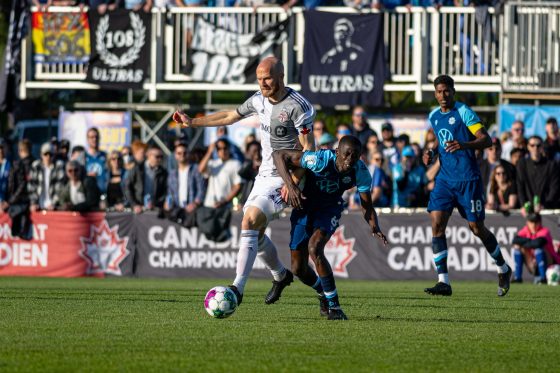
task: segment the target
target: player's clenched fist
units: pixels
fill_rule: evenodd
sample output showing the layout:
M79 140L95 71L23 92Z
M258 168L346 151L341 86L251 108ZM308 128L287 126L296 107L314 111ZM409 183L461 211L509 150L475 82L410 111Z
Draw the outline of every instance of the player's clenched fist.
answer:
M181 110L177 110L173 115L173 120L178 123L182 124L183 126L188 127L192 126L192 118L191 118Z

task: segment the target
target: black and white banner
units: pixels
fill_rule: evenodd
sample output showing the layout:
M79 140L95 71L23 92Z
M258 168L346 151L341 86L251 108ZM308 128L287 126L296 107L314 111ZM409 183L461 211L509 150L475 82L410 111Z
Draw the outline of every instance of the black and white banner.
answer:
M98 84L105 88L130 88L141 89L148 72L150 56L151 14L143 12L135 12L124 10L117 10L101 15L94 11L90 13L91 42L92 52L86 78L88 82Z
M280 57L281 44L286 40L289 19L278 23L269 25L258 33L244 33L234 32L209 22L201 16L196 19L191 45L189 49L190 60L185 72L195 81L203 81L207 82L240 84L256 82L256 68L259 62L264 58L272 55Z
M385 66L383 36L383 14L370 14L352 15L313 11L306 11L304 15L306 28L305 32L304 59L301 78L302 94L313 103L331 107L338 105L356 105L379 106L383 104L383 83L385 76Z

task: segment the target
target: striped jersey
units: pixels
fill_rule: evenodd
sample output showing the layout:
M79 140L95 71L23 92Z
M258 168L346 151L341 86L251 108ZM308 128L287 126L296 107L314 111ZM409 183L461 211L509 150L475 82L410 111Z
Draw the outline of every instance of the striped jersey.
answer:
M260 118L260 135L262 150L262 161L259 171L259 176L279 176L272 158L272 152L277 150L290 149L300 149L302 148L298 138L299 134L307 134L312 130L312 126L316 113L313 107L302 95L290 88L287 88L287 95L280 101L273 104L259 91L237 108L237 112L240 116L245 117L255 114Z

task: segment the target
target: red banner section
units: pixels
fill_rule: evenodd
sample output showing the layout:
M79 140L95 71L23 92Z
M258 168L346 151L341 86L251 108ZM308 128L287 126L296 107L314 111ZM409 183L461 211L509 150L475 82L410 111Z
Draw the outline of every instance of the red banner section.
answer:
M11 223L8 214L0 214L0 275L71 277L90 275L102 275L106 273L121 274L119 264L128 254L127 246L128 238L119 236L116 231L118 225L110 229L104 213L94 213L82 215L70 212L58 212L54 213L32 213L33 228L33 240L24 240L11 236Z

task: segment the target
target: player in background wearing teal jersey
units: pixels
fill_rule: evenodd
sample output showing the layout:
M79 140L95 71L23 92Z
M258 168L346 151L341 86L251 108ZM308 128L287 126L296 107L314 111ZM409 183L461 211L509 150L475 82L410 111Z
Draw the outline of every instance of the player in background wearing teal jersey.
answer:
M452 292L448 275L447 260L447 243L445 235L446 228L453 209L457 208L462 217L466 219L472 232L480 239L497 266L498 274L498 296L505 296L509 289L512 270L505 262L494 234L485 227L484 194L480 171L475 156L475 150L482 150L492 145L491 139L475 112L466 105L453 99L455 92L453 79L446 75L440 75L434 82L436 99L440 107L432 111L429 116L430 123L438 139L437 149L427 150L423 155L423 160L426 165L431 164L436 154L441 167L435 181L434 189L430 195L428 207L432 225L432 244L433 256L439 280L434 287L424 289L427 294L450 296Z

